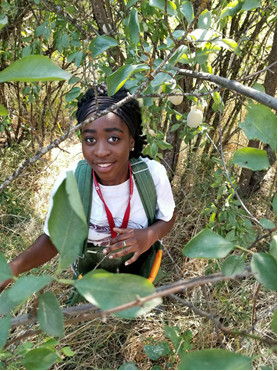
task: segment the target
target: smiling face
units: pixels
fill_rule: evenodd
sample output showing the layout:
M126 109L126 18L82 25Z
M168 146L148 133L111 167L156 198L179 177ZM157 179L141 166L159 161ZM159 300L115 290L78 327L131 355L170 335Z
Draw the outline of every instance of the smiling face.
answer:
M128 179L128 172L129 154L134 145L134 140L127 126L121 118L112 112L97 119L84 127L82 131L82 149L84 157L96 174L99 182L104 185L117 185L122 183Z

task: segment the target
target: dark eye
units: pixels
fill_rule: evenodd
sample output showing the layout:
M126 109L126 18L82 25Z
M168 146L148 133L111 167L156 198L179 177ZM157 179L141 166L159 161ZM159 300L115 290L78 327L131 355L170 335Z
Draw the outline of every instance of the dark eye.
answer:
M118 140L119 142L119 138L115 136L111 136L108 140L108 142L113 143L117 142Z
M87 143L90 143L91 144L96 142L95 138L91 137L88 137L83 140Z

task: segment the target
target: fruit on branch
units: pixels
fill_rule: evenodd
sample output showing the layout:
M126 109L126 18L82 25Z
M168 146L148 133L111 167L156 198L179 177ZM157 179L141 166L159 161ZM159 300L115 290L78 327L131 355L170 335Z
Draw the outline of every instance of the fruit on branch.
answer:
M155 137L156 135L157 134L153 131L155 130L149 129L148 128L148 132L151 137Z
M190 112L189 113L187 117L187 126L189 126L191 128L195 128L199 126L202 122L203 118L203 114L202 111L194 106L195 107L192 107Z
M183 96L182 95L178 96L179 95L175 95L173 96L169 96L169 98L170 102L174 105L179 105L181 104L183 100ZM183 92L179 89L174 89L172 92L175 94L183 94Z

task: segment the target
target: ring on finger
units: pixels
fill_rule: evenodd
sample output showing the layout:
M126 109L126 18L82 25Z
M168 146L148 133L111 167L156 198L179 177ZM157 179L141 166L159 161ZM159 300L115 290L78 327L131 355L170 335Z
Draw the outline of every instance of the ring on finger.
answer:
M126 241L124 239L123 242L124 247L126 247Z

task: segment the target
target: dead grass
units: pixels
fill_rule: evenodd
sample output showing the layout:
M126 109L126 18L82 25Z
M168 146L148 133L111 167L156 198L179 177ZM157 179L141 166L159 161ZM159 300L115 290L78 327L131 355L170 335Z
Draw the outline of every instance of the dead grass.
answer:
M157 361L151 361L145 354L144 345L167 341L171 344L164 331L165 326L178 326L182 333L188 330L192 332L192 349L219 348L220 344L213 325L209 320L199 317L186 307L170 298L165 298L161 308L135 320L124 320L110 317L106 323L96 320L67 327L65 336L61 341L59 347L70 346L75 353L73 357L65 357L62 362L55 364L53 369L83 370L98 369L118 369L123 363L132 362L140 369L149 370L154 367L162 369L177 369L178 356L167 356ZM10 213L7 208L1 213L0 226L2 233L1 251L9 260L28 247L33 240L42 232L43 224L47 209L49 194L56 177L60 170L80 158L80 145L77 140L66 142L62 147L66 152L55 149L47 160L42 161L15 182L8 192L15 195L14 208ZM218 263L202 259L186 259L182 253L183 246L207 224L207 217L200 213L214 198L214 190L210 188L211 180L204 168L199 174L195 164L192 169L188 168L185 176L178 175L174 180L174 190L177 208L177 220L171 233L165 238L162 268L166 274L159 285L165 285L175 281L204 275L208 271L212 272L221 270ZM262 288L258 294L254 305L254 297L258 284L251 278L240 281L207 286L211 305L213 312L224 325L241 331L251 329L253 312L257 321L253 333L262 337L267 336L273 337L270 327L273 309L276 302L276 294ZM263 343L245 338L222 334L222 341L227 350L240 352L246 355L255 356L254 369L260 369L266 365L272 369L276 369L276 356ZM201 288L196 288L180 295L202 310L209 311ZM271 189L253 197L250 205L257 215L265 212ZM15 168L19 157L15 159L5 159L3 179L11 168ZM39 269L38 273L55 272L55 262ZM54 283L50 289L58 296L62 294L61 286ZM26 312L31 304L30 300L21 310L19 314ZM13 335L22 333L27 329L17 329ZM269 217L274 216L269 209ZM69 270L64 276L71 275ZM265 187L269 187L267 180Z

